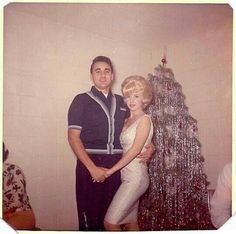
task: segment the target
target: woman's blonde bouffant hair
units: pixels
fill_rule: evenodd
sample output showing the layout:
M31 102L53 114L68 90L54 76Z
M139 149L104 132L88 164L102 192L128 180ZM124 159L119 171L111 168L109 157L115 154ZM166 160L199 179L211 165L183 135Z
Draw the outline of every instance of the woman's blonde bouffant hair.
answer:
M128 97L133 93L138 93L142 92L144 99L143 98L143 103L145 107L150 104L153 95L152 93L152 89L150 83L144 77L136 75L135 75L127 77L122 83L121 88L121 90L124 97L124 98Z

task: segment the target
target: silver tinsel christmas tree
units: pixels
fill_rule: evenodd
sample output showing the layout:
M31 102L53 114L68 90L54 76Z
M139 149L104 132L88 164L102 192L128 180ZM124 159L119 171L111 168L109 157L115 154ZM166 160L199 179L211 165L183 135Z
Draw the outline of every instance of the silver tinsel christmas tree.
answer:
M197 121L188 113L188 109L185 104L185 97L182 92L182 88L180 84L176 82L172 70L166 67L166 60L162 59L163 64L156 67L153 74L149 74L148 78L153 88L154 97L152 102L147 111L152 118L154 129L154 134L153 141L156 148L156 151L149 165L150 185L148 190L140 200L139 219L140 229L148 231L157 230L212 229L207 201L207 191L208 181L203 166L204 158L201 154L201 145L198 139L198 134Z

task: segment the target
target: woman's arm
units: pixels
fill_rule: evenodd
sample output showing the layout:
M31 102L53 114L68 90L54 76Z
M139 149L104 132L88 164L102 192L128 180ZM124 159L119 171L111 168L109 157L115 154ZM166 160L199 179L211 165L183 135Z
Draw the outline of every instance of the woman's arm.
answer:
M15 229L20 230L34 230L35 228L35 217L34 213L32 209L24 211L19 211L12 213L5 213L3 214L3 218L9 225Z
M141 151L149 135L150 130L151 126L151 122L149 118L150 117L144 116L140 121L137 127L136 132L135 138L131 148L126 152L123 156L111 169L107 170L107 176L109 176L115 172L119 170L125 166L137 156Z

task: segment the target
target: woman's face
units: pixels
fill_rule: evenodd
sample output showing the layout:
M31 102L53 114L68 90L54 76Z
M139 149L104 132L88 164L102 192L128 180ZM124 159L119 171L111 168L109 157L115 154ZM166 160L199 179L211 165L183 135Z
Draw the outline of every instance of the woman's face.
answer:
M130 95L126 96L124 96L124 100L126 103L128 107L131 111L142 110L143 110L143 101L144 97L143 96L143 92L137 92L135 93L131 93Z

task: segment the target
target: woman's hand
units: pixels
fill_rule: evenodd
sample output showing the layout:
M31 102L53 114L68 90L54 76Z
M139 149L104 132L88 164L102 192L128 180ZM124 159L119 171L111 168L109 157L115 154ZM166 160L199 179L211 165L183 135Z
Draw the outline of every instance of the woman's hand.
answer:
M106 178L106 169L102 167L96 167L98 166L94 167L94 169L90 172L93 182L103 182Z
M112 173L111 169L106 169L106 178L110 177L113 173Z

